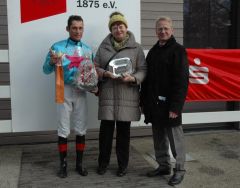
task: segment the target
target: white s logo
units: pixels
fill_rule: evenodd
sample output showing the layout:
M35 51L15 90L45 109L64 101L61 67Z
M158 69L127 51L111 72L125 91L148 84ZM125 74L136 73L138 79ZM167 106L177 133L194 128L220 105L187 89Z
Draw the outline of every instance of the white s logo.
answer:
M191 65L190 67L189 65L189 72L190 76L189 76L190 78L189 79L190 83L195 84L207 84L209 81L208 72L209 74L209 69L206 67L195 66ZM200 65L201 63L200 59L195 57L194 62L196 65Z

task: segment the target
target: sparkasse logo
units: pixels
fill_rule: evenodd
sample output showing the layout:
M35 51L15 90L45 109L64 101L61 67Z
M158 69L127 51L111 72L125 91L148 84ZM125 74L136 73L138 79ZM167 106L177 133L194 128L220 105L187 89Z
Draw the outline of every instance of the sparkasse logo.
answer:
M63 13L67 12L66 11L66 1L68 0L20 0L21 16L21 23L29 22L35 20L44 18L55 15Z

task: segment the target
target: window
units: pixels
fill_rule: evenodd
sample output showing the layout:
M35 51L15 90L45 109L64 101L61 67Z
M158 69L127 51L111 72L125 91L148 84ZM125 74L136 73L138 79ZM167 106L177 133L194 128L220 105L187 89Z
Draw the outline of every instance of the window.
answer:
M230 42L231 17L231 0L184 0L184 43L185 47L190 48L229 48Z

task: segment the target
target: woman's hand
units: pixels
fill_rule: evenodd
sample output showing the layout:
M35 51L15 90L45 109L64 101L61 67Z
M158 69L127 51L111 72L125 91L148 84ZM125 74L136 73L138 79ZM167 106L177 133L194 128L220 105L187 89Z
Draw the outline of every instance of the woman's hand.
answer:
M123 82L130 82L135 83L136 82L136 78L135 77L130 75L131 74L123 74L123 78L122 76L121 79Z
M123 74L122 77L115 77L110 71L106 71L103 73L103 77L108 78L114 79L118 79L126 83L130 82L134 83L136 82L136 78L135 77L130 75L131 74Z
M103 77L107 78L116 79L118 78L116 77L109 71L105 71L103 74Z

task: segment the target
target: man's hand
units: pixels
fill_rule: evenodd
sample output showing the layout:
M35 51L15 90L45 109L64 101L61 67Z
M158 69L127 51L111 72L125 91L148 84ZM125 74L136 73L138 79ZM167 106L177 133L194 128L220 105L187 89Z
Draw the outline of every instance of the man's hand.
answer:
M170 111L169 113L169 117L170 119L174 119L178 117L178 114L174 112Z
M50 50L50 64L53 65L57 64L57 63L61 62L61 61L63 54L60 54L59 52L59 54L54 51L51 49Z
M90 93L97 94L99 91L98 87L94 88L94 89L89 91Z

